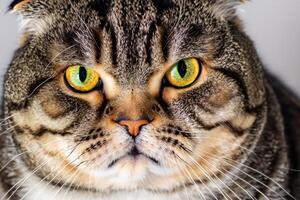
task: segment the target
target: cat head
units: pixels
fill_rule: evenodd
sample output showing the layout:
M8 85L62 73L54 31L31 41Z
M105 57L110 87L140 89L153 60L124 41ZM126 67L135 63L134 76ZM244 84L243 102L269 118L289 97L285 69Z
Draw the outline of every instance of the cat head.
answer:
M5 87L5 113L10 119L10 125L15 141L24 153L27 166L31 169L38 168L39 175L55 183L61 182L83 189L92 189L104 191L142 188L157 191L170 191L187 185L192 181L211 181L207 178L220 172L220 168L230 168L229 160L241 160L244 153L241 146L251 146L255 137L250 133L254 125L257 129L258 110L264 103L264 88L261 65L251 42L242 31L235 15L235 7L241 1L217 0L188 1L98 0L51 0L47 1L35 0L21 0L12 2L10 8L22 16L25 38L22 46L18 49L6 74Z

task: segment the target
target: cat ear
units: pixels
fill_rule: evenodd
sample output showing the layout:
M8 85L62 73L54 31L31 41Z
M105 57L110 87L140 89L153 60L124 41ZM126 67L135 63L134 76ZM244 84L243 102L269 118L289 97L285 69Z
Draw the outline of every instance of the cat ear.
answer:
M51 17L49 13L49 9L50 7L49 2L45 1L23 0L14 0L9 6L9 11L16 13L20 18L20 27L23 31L24 32L31 34L38 34L44 32L47 28L49 24L51 21Z
M9 10L13 12L20 11L24 6L30 2L30 0L14 0L9 6Z
M236 17L236 7L246 2L246 0L215 0L213 5L212 6L212 11L214 15L221 19L228 20L229 20Z

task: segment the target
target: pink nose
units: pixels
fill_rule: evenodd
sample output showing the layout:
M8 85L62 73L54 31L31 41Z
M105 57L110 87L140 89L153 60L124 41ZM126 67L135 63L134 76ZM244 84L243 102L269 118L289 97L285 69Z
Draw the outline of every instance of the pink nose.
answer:
M130 135L134 137L138 136L140 132L140 128L144 125L150 124L149 123L149 121L144 119L140 120L123 120L118 122L120 125L125 126L128 128L128 131Z

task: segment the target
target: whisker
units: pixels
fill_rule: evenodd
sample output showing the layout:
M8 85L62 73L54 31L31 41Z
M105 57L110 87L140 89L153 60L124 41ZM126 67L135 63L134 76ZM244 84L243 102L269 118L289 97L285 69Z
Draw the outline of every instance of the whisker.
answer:
M190 155L186 154L188 157L189 155L190 160L191 158L193 162L197 165L198 169L200 169L201 172L205 174L206 177L210 177L209 180L214 183L217 187L220 193L227 199L227 197L232 200L232 198L226 193L224 193L224 192L218 185L215 181L206 171L200 164L193 159ZM220 180L220 179L219 180L224 186L228 186L225 184ZM219 178L214 174L213 172L214 177Z
M34 175L35 175L36 172L46 165L49 161L46 161L42 163L33 169L29 174L18 181L8 190L0 200L4 200L4 196L5 198L11 191L12 193L6 200L9 200L20 188L28 179ZM60 152L56 153L56 156L58 153ZM14 189L13 193L12 191ZM17 186L18 185L20 186Z
M4 124L5 122L13 117L14 117L15 114L11 114L11 115L0 120L0 125Z
M201 198L202 199L206 200L205 196L203 194L200 190L199 187L193 179L190 173L184 168L183 169L185 170L183 170L186 176L189 180L193 182L196 187L196 189L198 192ZM187 193L187 189L185 185L183 184L187 198L189 199L189 194ZM183 166L183 164L181 164L174 158L175 161L177 165ZM207 187L208 191L210 191L211 192L207 186L205 185ZM201 183L203 183L202 180Z
M216 169L227 178L229 179L236 185L245 192L246 192L248 196L252 199L254 199L252 195L246 190L235 181L225 173L221 170L216 167L210 162L206 159L199 155L202 158L200 159L204 159L210 166L215 168ZM215 175L223 184L225 184L228 189L237 197L239 198L237 199L240 199L236 193L222 181L221 180L220 178L219 178ZM199 166L199 162L198 164L195 160L195 164L196 162ZM227 169L226 171L228 172Z
M65 197L69 191L70 191L74 184L74 181L75 183L77 176L78 178L78 176L80 172L78 167L74 174L71 180L71 183L67 184L69 185L65 192L63 196ZM64 185L63 186L64 188Z
M60 189L57 190L54 195L50 200L56 199L55 198L65 186L68 182L70 179L71 177L72 180L76 178L77 175L78 177L79 172L79 168L78 167L80 166L77 166L77 168L74 174L70 177L61 185ZM54 185L57 186L58 182L57 184Z
M278 183L268 176L258 170L255 169L242 163L238 162L234 160L226 159L233 162L234 162L239 165L241 165L246 168L251 170L261 175L269 180L276 185L283 191L291 198L295 200L296 200L295 197L294 197L285 189ZM268 186L254 177L250 175L242 170L237 168L239 170L244 174L256 181L267 188L268 189L276 194L278 194L278 193ZM236 168L235 165L233 165L229 163L228 164ZM284 199L282 196L282 195L279 194L280 197Z
M45 161L45 162L34 169L30 174L31 175L28 175L18 181L14 185L14 186L9 189L0 200L4 200L4 196L5 198L11 191L12 193L6 200L8 200L13 197L13 196L21 186L21 185L25 183L25 181L29 179L32 176L40 169L46 165L48 161ZM14 189L13 193L12 191ZM17 186L18 185L20 186Z
M49 177L53 174L51 173L41 179L37 184L36 183L33 187L32 186L30 190L26 192L20 200L22 200L28 195L42 182L48 179L48 177ZM59 171L55 172L56 175L49 181L48 182L44 187L46 187L51 183L53 182L51 181L55 181L54 180L60 173L61 172L68 166L70 165L77 160L77 158L62 167ZM55 170L60 168L59 165ZM72 147L70 149L74 148L76 147ZM68 151L68 149L65 150ZM68 155L71 156L71 155L72 154Z
M227 198L228 196L226 193L225 195L223 191L219 186L207 172L206 174L205 168L204 170L201 166L199 169L205 176L207 178L212 182L213 182L219 191L223 196L225 199L229 199ZM182 158L177 154L175 154L179 159L185 163L187 163L185 164L189 167L190 166L189 163ZM231 199L230 196L229 198Z
M265 194L264 194L259 190L255 187L253 186L249 183L252 187L254 187L255 190L261 194L267 199L268 199L268 196L267 198ZM200 157L205 160L211 165L210 162L209 162L204 158L200 155L197 155ZM215 156L210 155L210 157L217 159L219 159ZM225 161L226 163L230 165L231 164ZM220 172L223 174L224 174L222 171ZM236 168L235 166L231 165L232 166ZM225 159L224 156L223 159ZM198 162L196 161L195 161L196 163ZM192 156L191 158L193 159ZM220 171L219 168L218 170ZM189 154L188 156L190 156ZM204 154L203 156L205 156ZM207 155L206 157L208 157ZM240 148L240 145L239 146Z
M14 125L10 127L4 131L5 132L0 133L0 137L4 135L12 133L10 131L14 129L14 128L18 126L16 125Z
M263 198L269 199L266 195L257 188L250 183L244 179L232 173L225 169L223 169L227 172L236 177L244 182L249 185L263 196L265 197ZM261 184L269 189L270 189L269 187L254 177L248 174L235 166L224 160L225 163L238 170L239 171L240 171L257 182ZM276 192L275 191L271 189L271 191L275 193L276 195ZM204 156L207 157L213 157L213 156L209 155L211 156ZM214 158L215 157L217 156L214 156ZM227 158L222 158L225 159ZM233 161L235 160L230 160Z

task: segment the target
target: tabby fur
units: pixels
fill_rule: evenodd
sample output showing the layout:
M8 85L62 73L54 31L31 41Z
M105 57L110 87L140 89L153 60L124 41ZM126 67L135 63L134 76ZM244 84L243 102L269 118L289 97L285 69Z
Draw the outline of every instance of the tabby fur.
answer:
M15 0L9 8L20 16L24 34L21 43L6 73L4 86L2 131L0 141L0 165L3 194L0 200L82 200L86 199L123 200L143 199L148 200L249 199L299 199L298 176L299 148L300 106L299 99L277 80L265 72L252 42L245 33L234 9L242 2L237 0L76 0ZM77 93L66 87L63 77L64 69L73 64L81 64L93 67L100 75L103 85L101 89L85 94ZM196 83L187 88L178 89L163 84L164 74L177 61L194 56L202 62L202 71ZM141 128L140 133L136 138L131 137L125 127L117 123L119 118L138 119L145 116L152 122ZM133 149L145 155L133 160Z

